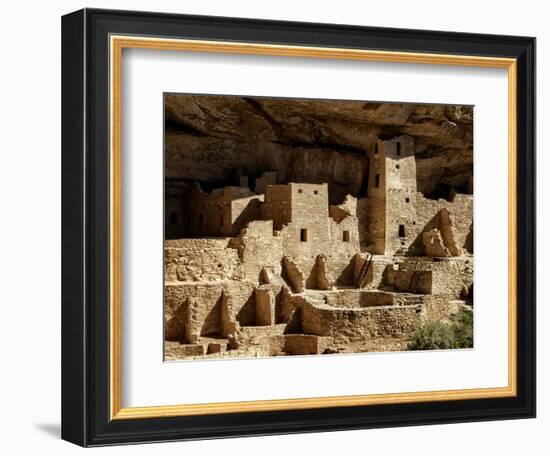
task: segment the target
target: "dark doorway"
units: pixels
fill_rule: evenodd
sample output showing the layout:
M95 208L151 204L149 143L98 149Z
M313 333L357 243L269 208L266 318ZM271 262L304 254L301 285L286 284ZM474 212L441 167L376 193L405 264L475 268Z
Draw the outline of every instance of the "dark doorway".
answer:
M399 237L404 237L406 236L405 225L401 224L399 226L399 232L398 230Z

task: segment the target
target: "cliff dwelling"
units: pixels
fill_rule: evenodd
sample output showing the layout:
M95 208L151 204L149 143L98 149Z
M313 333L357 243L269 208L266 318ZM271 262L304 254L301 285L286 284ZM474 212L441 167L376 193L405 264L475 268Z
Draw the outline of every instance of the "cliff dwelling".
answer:
M167 94L165 100L165 216L164 268L165 360L178 360L399 351L415 349L414 341L432 324L454 329L458 316L473 311L473 107L411 104ZM455 343L448 348L469 348Z

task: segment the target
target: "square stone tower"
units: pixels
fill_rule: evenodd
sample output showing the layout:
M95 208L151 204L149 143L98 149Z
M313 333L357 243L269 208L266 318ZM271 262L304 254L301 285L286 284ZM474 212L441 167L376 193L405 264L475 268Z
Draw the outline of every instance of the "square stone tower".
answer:
M378 140L368 152L369 164L369 176L367 193L369 200L370 238L374 245L372 249L374 254L389 255L404 253L414 240L416 232L417 212L416 193L417 189L416 180L416 163L414 153L414 141L412 137L406 136L401 136L388 140Z
M262 215L264 220L274 220L274 230L279 230L285 225L292 224L303 225L302 229L307 231L303 232L306 237L308 232L315 233L313 239L327 239L329 230L328 225L329 210L328 197L328 184L320 184L290 183L282 185L269 185L266 190L264 204L262 208Z

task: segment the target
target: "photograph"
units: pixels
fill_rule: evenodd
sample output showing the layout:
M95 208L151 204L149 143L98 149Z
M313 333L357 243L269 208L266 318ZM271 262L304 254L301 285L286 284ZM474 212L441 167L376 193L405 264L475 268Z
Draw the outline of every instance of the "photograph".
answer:
M390 432L396 451L467 452L473 441L497 442L506 454L534 453L546 423L537 418L537 295L537 210L545 199L537 196L537 111L536 79L537 36L548 32L544 20L530 9L499 7L499 21L493 21L494 7L477 3L443 15L439 7L421 9L401 0L395 5L369 5L368 10L333 5L326 15L293 1L270 16L257 5L184 8L172 5L156 12L145 4L99 9L92 7L32 15L38 32L16 63L7 75L28 84L31 66L45 69L33 84L33 97L46 97L32 111L39 119L30 130L29 109L16 85L5 94L15 102L9 111L16 132L7 154L21 163L8 167L12 194L26 184L23 197L6 198L22 215L9 218L23 241L4 235L15 255L14 299L4 300L17 312L5 321L19 322L22 307L38 312L27 347L7 351L10 366L21 359L28 365L22 373L53 372L51 356L39 356L31 364L22 353L36 353L36 339L58 359L62 371L30 391L32 401L48 401L61 419L26 412L13 387L7 389L18 412L37 418L37 431L45 435L56 423L62 440L84 447L119 446L139 452L141 443L180 442L157 446L210 445L213 439L224 439L211 454L334 452L367 439L369 449L387 451ZM55 219L61 227L59 282L42 272L29 283L30 251L38 245L45 259L53 258L46 233L35 221L46 225ZM47 285L61 295L61 315L42 305ZM46 448L25 429L11 440ZM434 438L399 427L437 425ZM21 341L21 327L11 323L9 340ZM46 201L60 203L61 217L52 217ZM330 434L344 438L331 447L320 441ZM42 332L53 329L60 333L49 345ZM61 146L61 164L45 152ZM32 291L34 306L16 305ZM41 202L30 212L24 201L35 201L38 189ZM41 75L49 73L55 90L50 90ZM289 439L287 448L265 443ZM469 426L473 438L463 439L465 423ZM55 195L41 194L56 182Z
M474 209L474 106L346 100L281 98L231 95L164 93L164 272L164 318L164 361L172 361L427 350L472 349L474 345L473 277L474 273L473 213Z

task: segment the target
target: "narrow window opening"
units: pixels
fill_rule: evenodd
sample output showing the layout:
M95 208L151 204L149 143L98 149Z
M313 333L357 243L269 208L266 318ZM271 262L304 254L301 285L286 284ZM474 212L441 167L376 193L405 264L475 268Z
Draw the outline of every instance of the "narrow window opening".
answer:
M375 187L378 188L379 188L380 184L380 174L376 174L375 177Z
M396 151L398 156L402 155L401 154L401 144L402 143L398 142L396 144Z
M303 242L307 242L307 229L301 229L300 232L300 240Z
M405 202L408 203L410 202L410 198L406 197L408 198L405 198Z
M317 195L318 193L318 191L316 190L314 190L314 194Z
M348 230L344 230L343 233L343 242L349 242L350 240L350 234Z
M399 237L405 237L406 235L405 229L405 225L401 224L399 226Z
M176 212L172 212L170 215L170 219L169 217L170 224L174 225L178 223L178 216Z
M396 164L396 169L400 169L400 165L398 164Z
M298 193L302 193L304 191L302 189L298 189Z

